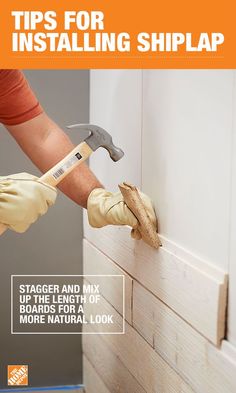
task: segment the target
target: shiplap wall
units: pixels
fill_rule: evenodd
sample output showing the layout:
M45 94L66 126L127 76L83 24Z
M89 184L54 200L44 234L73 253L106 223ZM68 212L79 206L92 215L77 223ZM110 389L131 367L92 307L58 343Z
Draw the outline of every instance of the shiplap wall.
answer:
M143 92L143 119L142 142L143 147L142 162L142 189L152 197L159 216L160 226L160 231L164 236L217 266L226 269L228 261L230 179L232 124L232 97L233 75L232 71L199 70L195 71L187 70L165 70L161 71L144 71Z
M236 175L236 72L234 69L233 94L233 108L232 131L232 147L231 154L232 176L231 196L230 221L229 261L229 273L230 283L229 287L228 324L228 337L229 341L233 343L236 348L236 239Z
M227 343L220 347L225 334L226 321L225 316L230 250L230 237L233 243L233 228L231 223L232 195L233 132L232 123L234 109L233 105L234 71L115 70L91 71L90 122L101 125L111 133L116 144L125 150L125 158L117 163L112 163L104 151L98 152L91 157L91 167L108 189L116 191L118 183L126 180L134 183L152 198L159 218L159 230L163 246L158 252L142 243L130 239L128 228L107 227L99 230L91 229L84 216L84 270L87 274L123 272L127 284L126 299L126 332L124 336L84 336L84 375L87 393L93 392L92 379L97 380L101 392L200 392L232 392L236 391L236 362L233 348ZM119 315L121 311L118 295L108 289L103 293L105 307L114 307ZM235 336L232 312L231 337ZM103 347L104 355L101 360L100 352ZM233 261L233 247L231 247L231 261Z

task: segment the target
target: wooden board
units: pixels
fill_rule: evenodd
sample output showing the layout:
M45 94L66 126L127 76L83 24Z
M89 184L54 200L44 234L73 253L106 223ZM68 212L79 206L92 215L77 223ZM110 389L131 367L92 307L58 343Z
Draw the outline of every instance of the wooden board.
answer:
M118 191L118 184L122 181L126 180L134 184L139 187L141 186L141 155L142 137L141 133L142 123L142 70L91 70L90 75L90 123L99 125L109 132L112 136L114 143L125 151L125 155L119 162L113 163L107 153L102 148L97 150L91 157L89 163L91 168L105 187L111 191Z
M234 393L236 390L236 365L225 356L224 352L216 348L164 304L138 283L134 281L133 304L133 326L157 352L163 358L176 369L176 370L185 380L189 381L195 391L201 393Z
M225 316L227 289L227 274L220 270L208 264L174 244L161 237L161 241L163 245L159 250L155 250L145 244L141 241L135 241L130 238L130 229L127 227L115 227L110 226L96 230L89 227L85 215L85 237L111 259L115 261L119 266L148 289L184 319L190 323L194 328L215 344L218 345L225 334Z
M228 269L229 224L230 212L230 184L232 137L232 119L233 70L143 70L143 106L142 153L142 189L152 198L158 214L161 234L180 245L187 248L192 252L204 257L208 261L222 268Z
M83 357L83 379L85 387L85 392L88 393L110 393L110 392L104 383L101 378L97 373L92 365L84 355Z
M111 392L134 393L146 393L142 387L125 366L120 359L107 345L102 338L102 336L89 335L85 335L83 338L83 350L86 356L89 361L93 366L100 377L104 382ZM86 367L86 363L84 366Z
M229 295L228 314L227 333L227 337L230 342L236 347L236 265L235 261L236 257L236 244L235 240L236 234L236 70L233 70L234 75L233 106L233 117L232 122L233 126L232 133L232 181L231 191L230 222L230 237L229 254L229 274L230 278Z
M132 278L123 270L112 261L107 258L104 254L97 249L90 243L86 239L83 242L83 258L84 262L83 269L83 274L105 275L120 276L120 275L124 276L125 296L125 319L131 324L131 315L132 293ZM122 280L115 277L104 278L102 277L87 277L87 280L92 283L100 284L101 290L102 295L106 298L121 315L123 314L123 286Z
M106 334L102 336L104 341L139 383L147 392L155 392L168 393L172 392L181 393L193 393L193 391L190 387L178 374L173 368L169 366L143 338L126 322L124 335ZM102 302L96 305L96 310L97 314L106 312L109 313L115 312L113 308L103 297ZM95 325L85 325L85 331L96 331ZM95 306L87 304L86 312L93 313L95 309ZM122 325L122 318L116 311L116 318ZM82 339L86 340L85 335Z
M115 309L110 303L104 301L100 290L99 293L99 298L98 302L91 303L87 302L83 304L84 313L86 318L86 324L83 325L83 331L90 335L98 334L101 335L105 334L124 335L125 331L125 321L123 318ZM111 316L112 322L106 323L108 322L100 322L95 321L96 316L97 314L107 316ZM84 277L83 284L87 286L91 283ZM106 306L109 305L109 307Z

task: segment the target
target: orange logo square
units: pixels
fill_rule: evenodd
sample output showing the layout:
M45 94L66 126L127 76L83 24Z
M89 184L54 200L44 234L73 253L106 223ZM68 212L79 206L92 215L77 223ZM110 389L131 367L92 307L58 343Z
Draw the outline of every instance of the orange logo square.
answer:
M11 385L18 386L28 386L28 365L8 365L8 386L13 386Z

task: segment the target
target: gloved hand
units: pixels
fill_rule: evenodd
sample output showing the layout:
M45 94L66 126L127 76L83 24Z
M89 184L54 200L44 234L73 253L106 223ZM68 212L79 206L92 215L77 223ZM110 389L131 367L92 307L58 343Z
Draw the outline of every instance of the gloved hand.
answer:
M136 218L132 212L128 207L125 202L121 192L113 193L106 190L102 188L95 188L90 194L88 198L87 205L88 220L91 226L97 228L112 224L113 225L128 225L132 227L131 236L136 239L141 239L141 235L137 228L138 222ZM143 193L139 191L139 193L149 216L154 225L157 226L157 221L154 209L151 201L149 197Z
M26 173L20 173L7 176L0 176L0 222L4 224L9 228L17 232L22 233L26 231L32 223L33 223L41 216L47 212L49 206L52 206L56 200L57 192L55 188L40 182L37 177Z

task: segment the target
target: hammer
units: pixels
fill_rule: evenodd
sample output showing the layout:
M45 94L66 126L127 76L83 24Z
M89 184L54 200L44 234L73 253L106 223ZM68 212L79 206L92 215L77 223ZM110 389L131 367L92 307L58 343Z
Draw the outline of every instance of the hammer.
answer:
M54 166L39 179L40 182L43 182L49 185L54 186L58 184L76 167L88 158L92 153L94 151L101 147L105 148L108 151L111 158L115 162L119 160L124 156L124 152L113 144L112 138L110 134L102 128L98 126L89 124L75 124L67 127L68 129L72 129L76 128L82 130L89 130L89 136L81 143L72 150L67 156ZM4 224L0 224L0 236L7 228Z
M68 129L72 129L76 128L81 130L85 130L89 131L89 136L81 143L76 147L63 159L42 176L39 180L40 181L52 186L56 186L58 184L76 167L88 158L92 153L100 147L104 148L108 151L111 158L115 162L119 160L124 156L124 152L113 144L112 138L109 133L99 126L87 124L75 124L67 127ZM161 245L155 226L150 219L136 187L128 183L124 183L119 185L120 190L127 205L136 217L138 221L138 229L141 234L144 241L151 246L157 248ZM7 228L4 224L0 224L0 236Z
M111 135L101 127L95 125L85 124L76 124L74 125L67 126L68 129L72 129L76 128L81 130L85 130L89 131L89 136L81 143L76 147L63 159L40 178L40 182L41 181L52 186L56 186L60 182L77 166L87 159L90 155L100 147L104 148L108 151L111 158L115 162L119 160L124 156L124 152L119 148L114 145L112 139Z

